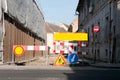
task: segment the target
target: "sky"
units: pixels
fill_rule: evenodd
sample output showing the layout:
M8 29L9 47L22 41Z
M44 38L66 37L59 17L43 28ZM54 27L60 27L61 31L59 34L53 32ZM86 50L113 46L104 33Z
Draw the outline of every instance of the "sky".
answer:
M75 13L77 6L79 0L35 0L38 2L38 6L39 5L42 12L44 16L45 20L45 21L55 24L65 23L69 25L71 24L73 20L78 16L76 15L75 14Z

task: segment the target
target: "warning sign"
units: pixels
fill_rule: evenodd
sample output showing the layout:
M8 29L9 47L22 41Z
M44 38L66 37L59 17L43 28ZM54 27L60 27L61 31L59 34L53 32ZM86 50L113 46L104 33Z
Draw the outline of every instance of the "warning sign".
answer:
M54 64L56 66L64 66L66 63L65 59L63 58L61 54L59 55L58 56Z
M24 53L24 48L21 46L16 46L14 49L14 54L17 56L22 56Z

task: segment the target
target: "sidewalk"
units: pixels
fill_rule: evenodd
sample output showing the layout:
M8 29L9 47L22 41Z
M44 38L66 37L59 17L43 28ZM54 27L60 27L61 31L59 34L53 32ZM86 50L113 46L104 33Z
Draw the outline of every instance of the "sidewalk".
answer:
M19 68L24 69L24 68L27 69L33 69L31 68L36 69L68 69L68 70L74 67L75 69L79 69L80 67L80 69L84 67L99 68L107 68L120 69L120 63L118 64L114 64L99 62L93 63L93 61L88 60L84 59L84 61L81 59L80 58L77 64L70 64L67 60L67 58L64 59L68 62L67 63L66 65L61 67L62 66L55 66L53 65L58 55L50 54L52 55L50 55L46 57L41 57L37 60L31 62L27 62L24 66L10 65L0 65L0 69L21 69Z
M52 54L50 54L50 55L38 58L37 60L28 62L24 65L28 66L52 66L54 63L58 55Z
M57 66L24 66L10 65L1 65L0 68L0 70L71 70L73 69L69 67Z
M111 68L120 69L120 63L116 64L108 63L104 63L100 62L98 63L92 63L89 65L93 67L104 68Z
M81 58L79 61L80 64L78 65L82 64L81 65L85 66L89 66L99 68L109 68L120 69L120 63L115 64L109 63L99 62L93 63L93 61L87 60L85 58L83 62Z
M95 64L93 60L89 60L84 58L84 61L83 63L85 63L85 65L88 64L88 66L99 68L107 68L120 69L120 63L112 64L114 63L109 63L105 62L107 63L103 62L100 62L96 61ZM81 59L79 59L82 64L82 62L83 60Z

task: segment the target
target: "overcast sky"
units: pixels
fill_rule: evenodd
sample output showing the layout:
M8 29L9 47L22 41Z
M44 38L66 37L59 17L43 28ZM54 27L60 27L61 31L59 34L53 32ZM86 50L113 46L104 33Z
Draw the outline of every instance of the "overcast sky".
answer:
M36 0L41 8L42 11L44 15L46 21L56 24L58 24L62 22L63 23L65 23L69 25L77 16L76 14L75 16L75 13L77 6L79 0Z

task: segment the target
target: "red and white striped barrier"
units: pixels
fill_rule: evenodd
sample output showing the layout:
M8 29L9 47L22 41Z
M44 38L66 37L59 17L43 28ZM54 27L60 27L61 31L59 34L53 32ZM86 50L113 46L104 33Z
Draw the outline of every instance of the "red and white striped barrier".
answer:
M88 47L89 45L85 43L78 43L78 46L81 47Z
M88 55L88 52L78 51L78 55Z
M56 41L52 44L54 45L54 49L53 52L55 53L59 53L63 54L64 53L68 53L69 52L67 48L68 46L68 42L60 41Z
M77 43L72 43L61 41L56 41L53 43L54 47L54 51L52 52L57 53L68 53L66 54L76 53L76 51L74 49L75 46L77 46ZM59 50L58 48L59 46Z
M78 47L81 48L87 48L88 46L88 44L86 43L81 42L83 43L78 43ZM79 49L78 51L78 55L88 55L88 52L87 51L83 51Z
M61 54L65 53L68 53L69 52L67 48L68 46L68 42L58 41L60 42L56 41L53 43L54 47L54 51L52 52L57 53L63 53ZM66 45L66 49L65 47Z
M81 47L82 48L87 48L88 46L88 44L82 42L80 43L72 43L61 41L56 41L53 43L54 47L54 51L52 52L57 53L65 53L69 54L74 53L78 53L80 55L88 55L88 54L87 50L85 53L85 51L81 51ZM78 49L79 47L80 49ZM65 50L65 48L66 48L66 49ZM76 49L75 50L75 48L76 48Z
M17 46L19 46L23 47L24 50L29 50L27 51L31 50L29 51L35 50L40 51L44 51L48 50L48 46L39 46L27 45L29 46L23 45L15 45L14 44L13 49Z
M57 53L68 53L70 51L66 50L55 50L52 52Z
M67 54L76 53L76 51L74 49L76 45L77 47L77 43L69 43L69 53Z

